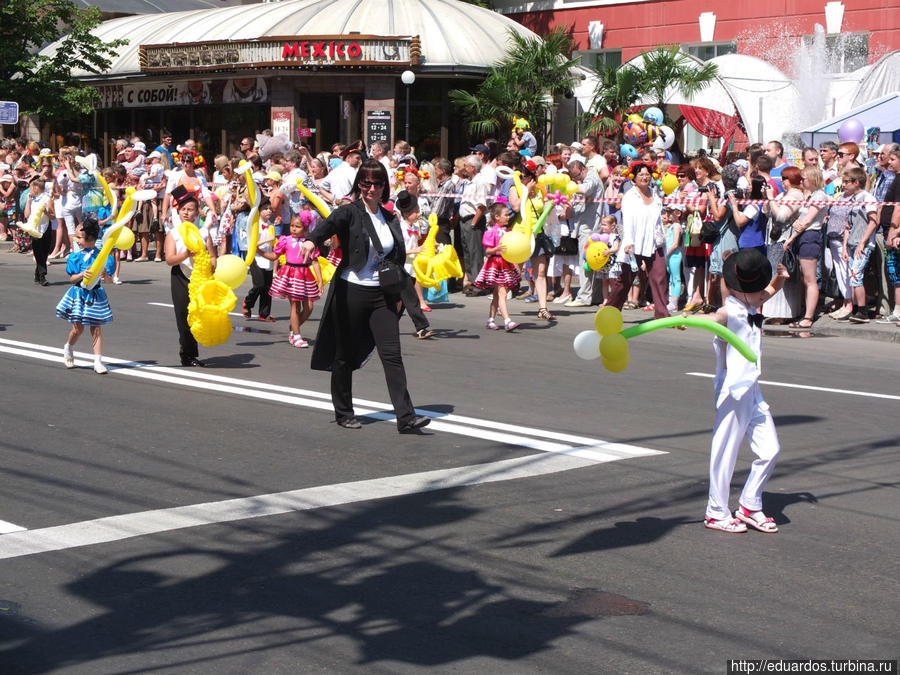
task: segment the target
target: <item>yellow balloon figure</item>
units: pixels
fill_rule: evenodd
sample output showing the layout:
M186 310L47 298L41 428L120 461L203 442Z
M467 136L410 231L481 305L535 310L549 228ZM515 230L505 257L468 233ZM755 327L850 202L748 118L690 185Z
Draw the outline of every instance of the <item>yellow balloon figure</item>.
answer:
M245 161L240 164L235 171L244 174L248 197L251 207L248 221L249 225L248 238L248 247L244 262L246 268L249 268L256 255L260 232L259 215L260 195L252 176L253 166L250 162Z
M608 245L601 241L593 241L586 246L585 255L585 260L591 270L597 271L603 268L609 261Z
M193 268L189 285L188 323L192 334L201 345L207 347L225 343L232 333L232 326L228 313L234 308L237 299L233 291L227 284L213 278L211 257L199 231L193 223L180 223L179 230L187 248L194 253Z
M86 272L81 283L82 287L86 289L94 288L99 281L107 259L113 248L120 243L128 244L128 237L122 231L127 223L132 219L140 202L155 198L157 193L153 190L145 190L137 191L133 188L127 188L126 197L113 223L106 231L102 239L100 252ZM134 240L132 232L130 245L133 245Z
M26 222L18 222L17 226L21 231L25 232L35 239L39 239L44 235L39 226L46 223L49 219L45 214L45 208L48 202L45 202L33 210Z
M463 272L455 248L451 246L444 246L440 252L436 252L436 237L439 231L437 215L432 213L429 217L429 230L421 250L414 259L412 264L417 281L425 288L437 288L445 280L452 277L462 278Z

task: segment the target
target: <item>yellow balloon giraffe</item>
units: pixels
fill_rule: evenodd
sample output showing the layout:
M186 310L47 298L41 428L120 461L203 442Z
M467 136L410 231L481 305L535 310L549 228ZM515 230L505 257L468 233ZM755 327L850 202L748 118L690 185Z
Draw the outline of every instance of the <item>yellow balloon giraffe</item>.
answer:
M452 277L463 277L463 272L455 248L451 245L445 245L440 252L436 252L436 236L439 230L436 214L429 214L429 230L421 250L413 260L413 268L417 280L422 287L433 288L438 287L442 281Z

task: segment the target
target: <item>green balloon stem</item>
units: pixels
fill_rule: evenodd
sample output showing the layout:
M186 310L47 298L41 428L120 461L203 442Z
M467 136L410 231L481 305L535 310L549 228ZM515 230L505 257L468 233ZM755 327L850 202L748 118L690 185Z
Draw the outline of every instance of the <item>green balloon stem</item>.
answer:
M541 232L547 218L549 214L553 207L553 203L549 201L545 205L543 211L537 221L533 228L533 233L536 235Z
M646 334L659 329L671 327L686 326L704 329L713 333L729 343L746 359L752 363L757 363L757 357L754 351L733 332L715 321L694 317L671 316L646 322L621 331L622 335L627 339Z

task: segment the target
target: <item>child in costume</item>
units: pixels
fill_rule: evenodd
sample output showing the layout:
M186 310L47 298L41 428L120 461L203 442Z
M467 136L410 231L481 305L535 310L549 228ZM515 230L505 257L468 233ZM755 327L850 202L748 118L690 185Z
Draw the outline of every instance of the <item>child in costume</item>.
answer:
M682 281L681 272L683 260L683 243L681 217L684 207L680 205L668 205L663 209L662 220L666 234L666 261L669 277L669 302L667 308L670 313L677 311L682 291Z
M507 206L500 202L495 202L490 208L491 225L484 234L482 242L485 249L486 259L474 283L476 288L493 290L489 319L486 325L489 330L500 330L494 320L498 311L504 319L506 332L510 332L520 325L510 319L506 301L507 290L518 288L521 278L516 266L506 260L500 255L504 248L499 241L507 231L510 218L510 212Z
M312 312L315 300L321 297L322 285L322 273L317 260L319 253L317 249L306 264L299 248L308 235L309 226L316 216L310 211L302 211L292 217L290 224L290 234L281 236L278 240L273 252L261 254L269 260L276 260L281 255L285 255L285 263L280 266L270 289L270 296L290 299L291 307L289 341L291 345L300 348L306 348L310 344L300 336L300 328Z
M258 297L259 301L259 313L258 320L265 322L272 322L276 321L270 316L271 308L271 296L269 292L271 288L273 279L273 261L266 258L265 254L273 251L275 233L276 229L274 224L272 206L268 200L263 200L259 206L260 232L256 255L250 267L250 272L253 284L242 304L242 313L245 318L251 318L253 308Z
M426 339L434 335L434 331L430 329L430 325L424 313L433 311L425 303L422 294L422 287L416 280L413 262L416 256L421 250L421 229L420 208L415 198L407 190L403 190L398 193L395 203L395 210L399 211L401 223L404 227L404 242L406 247L407 257L404 267L408 275L405 286L401 293L402 302L416 330L417 339Z
M600 232L608 237L607 262L603 267L595 272L595 278L601 279L603 300L600 306L605 306L612 290L613 281L618 278L620 263L616 260L621 243L621 238L617 231L617 221L614 215L609 214L603 216L600 221Z
M782 287L789 274L783 265L779 265L776 277L772 279L771 266L765 255L753 248L740 250L724 260L723 276L728 295L723 306L710 318L731 330L757 354L757 363L750 363L730 344L718 337L714 339L717 367L714 381L716 415L711 448L709 496L705 519L706 528L732 533L745 532L748 525L764 533L778 532L773 518L766 517L762 510L762 491L774 468L780 447L769 407L763 399L758 380L760 372L762 315L757 309ZM730 483L741 444L745 436L755 457L740 498L738 510L732 515L729 506Z
M99 283L91 289L86 289L81 285L82 281L88 282L92 279L89 269L100 252L95 246L100 229L96 219L93 215L87 215L77 227L74 235L79 250L68 255L66 271L70 276L72 285L56 307L56 315L73 324L64 348L64 363L67 368L73 368L75 364L73 346L83 332L85 324L90 327L93 350L95 356L94 371L100 375L108 372L102 361L102 337L101 326L112 322L112 314L106 292ZM111 275L115 267L115 263L111 256L106 260L105 269L107 275Z

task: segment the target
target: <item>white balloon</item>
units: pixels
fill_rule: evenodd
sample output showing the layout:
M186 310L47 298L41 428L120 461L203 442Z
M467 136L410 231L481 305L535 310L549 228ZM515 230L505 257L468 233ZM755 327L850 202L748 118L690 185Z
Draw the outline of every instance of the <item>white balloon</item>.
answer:
M663 149L668 149L675 143L675 133L673 129L667 126L659 126L659 136L657 141L662 140L662 144L660 147Z
M665 144L666 142L661 134L653 142L651 147L655 149L663 150L667 149L666 148Z
M573 347L576 354L579 358L586 360L598 359L601 355L599 350L601 337L596 330L587 330L579 333L575 336L573 343Z

